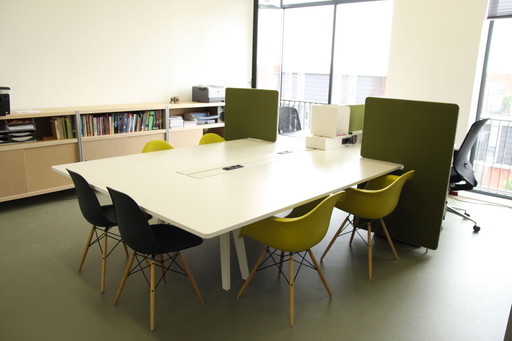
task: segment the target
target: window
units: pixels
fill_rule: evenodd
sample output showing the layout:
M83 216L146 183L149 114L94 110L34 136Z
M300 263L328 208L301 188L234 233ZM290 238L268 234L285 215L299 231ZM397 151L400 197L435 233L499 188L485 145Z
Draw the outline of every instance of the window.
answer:
M281 97L286 99L327 103L328 99L329 78L331 59L332 35L332 27L334 6L327 6L307 7L284 10L283 41L282 75Z
M512 32L512 19L501 19L493 22L492 27L492 34L490 47L488 54L485 82L485 89L483 101L483 106L481 114L482 117L489 117L496 115L503 117L510 117L510 106L512 98L512 51L510 48L510 36Z
M366 2L338 5L337 12L333 67L332 97L331 104L349 104L364 103L366 97L384 95L388 63L390 35L391 33L392 1L378 1L376 2Z
M302 1L284 0L281 6L276 6L276 1L260 1L260 8L258 12L256 80L255 86L259 88L276 89L280 91L282 101L342 104L364 103L366 96L384 96L387 71L393 2L389 0L377 1Z
M491 118L490 122L484 128L477 145L474 163L479 185L478 190L485 193L508 198L512 197L512 115L511 111L512 97L512 51L510 47L510 37L512 33L512 18L503 18L490 21L487 53L479 106L479 118Z
M280 90L280 82L282 51L282 9L270 8L260 8L258 12L257 46L256 71L257 87L275 90Z

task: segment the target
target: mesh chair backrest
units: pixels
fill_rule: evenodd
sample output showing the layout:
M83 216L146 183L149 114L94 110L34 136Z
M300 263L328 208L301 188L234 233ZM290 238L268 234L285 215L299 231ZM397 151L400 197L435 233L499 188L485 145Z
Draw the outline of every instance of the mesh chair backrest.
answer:
M91 224L96 226L107 227L115 226L116 222L111 220L106 217L97 197L94 191L88 182L79 174L68 169L67 170L71 177L75 187L80 209L85 219Z
M485 124L489 119L483 119L473 123L458 151L456 152L453 163L453 169L467 182L473 187L477 186L477 182L474 176L473 166L471 164L469 159L471 151L478 138L479 133Z
M279 133L286 133L293 132L301 130L301 125L298 112L296 108L292 107L279 107L279 120L278 129Z
M129 196L123 193L107 187L113 203L119 230L123 241L132 249L137 252L145 254L157 254L165 252L157 241L148 222L145 214L136 202Z

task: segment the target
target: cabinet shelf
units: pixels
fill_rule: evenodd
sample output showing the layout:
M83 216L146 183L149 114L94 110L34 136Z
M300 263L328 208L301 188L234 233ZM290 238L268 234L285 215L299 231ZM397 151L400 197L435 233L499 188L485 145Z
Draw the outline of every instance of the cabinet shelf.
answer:
M42 140L35 141L19 142L7 143L0 146L0 151L17 150L21 150L31 148L38 148L58 145L71 144L77 144L78 139L74 138L64 139L56 140L58 139Z
M130 132L120 133L110 134L91 136L84 136L82 137L82 141L87 142L85 141L99 140L114 139L122 137L148 136L152 135L165 134L165 129L156 129L154 130L143 131L137 132Z
M224 127L224 123L222 122L220 123L213 123L207 124L193 125L185 127L181 127L173 128L170 129L171 132L176 131L198 130L207 129L219 128L223 128Z
M9 115L0 117L0 121L27 119L35 119L36 141L0 143L0 161L3 166L0 169L0 202L72 188L71 181L51 171L51 165L139 153L146 142L155 139L167 140L176 147L192 146L198 143L201 136L210 128L222 133L224 123L203 124L169 129L169 117L198 111L207 112L213 116L218 115L224 103L183 102L178 104L162 103L90 106L81 106L61 108L15 110ZM142 113L149 111L159 111L163 114L156 129L100 135L81 136L82 120L88 115L92 118L104 115L114 115L128 113ZM55 139L51 123L56 117L73 123L73 138Z

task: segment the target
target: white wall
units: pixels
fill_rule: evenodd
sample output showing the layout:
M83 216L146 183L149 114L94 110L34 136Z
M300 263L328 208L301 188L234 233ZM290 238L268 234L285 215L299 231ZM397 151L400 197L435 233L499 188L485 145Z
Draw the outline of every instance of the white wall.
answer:
M488 0L394 0L394 10L389 67L388 72L386 97L456 103L460 108L456 142L460 144L476 114L476 106L478 95L478 88L481 75L481 38L486 28L485 20Z
M250 87L252 38L252 0L31 0L0 0L0 31L2 35L0 46L0 86L11 87L11 109L154 102L168 101L171 96L178 96L183 100L191 100L191 86L202 84L211 84L244 87Z

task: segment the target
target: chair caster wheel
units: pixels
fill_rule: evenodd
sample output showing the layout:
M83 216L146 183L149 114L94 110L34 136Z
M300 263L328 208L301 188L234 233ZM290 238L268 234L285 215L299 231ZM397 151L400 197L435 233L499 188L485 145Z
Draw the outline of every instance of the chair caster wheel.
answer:
M475 225L473 227L474 232L479 232L481 228L479 226Z

